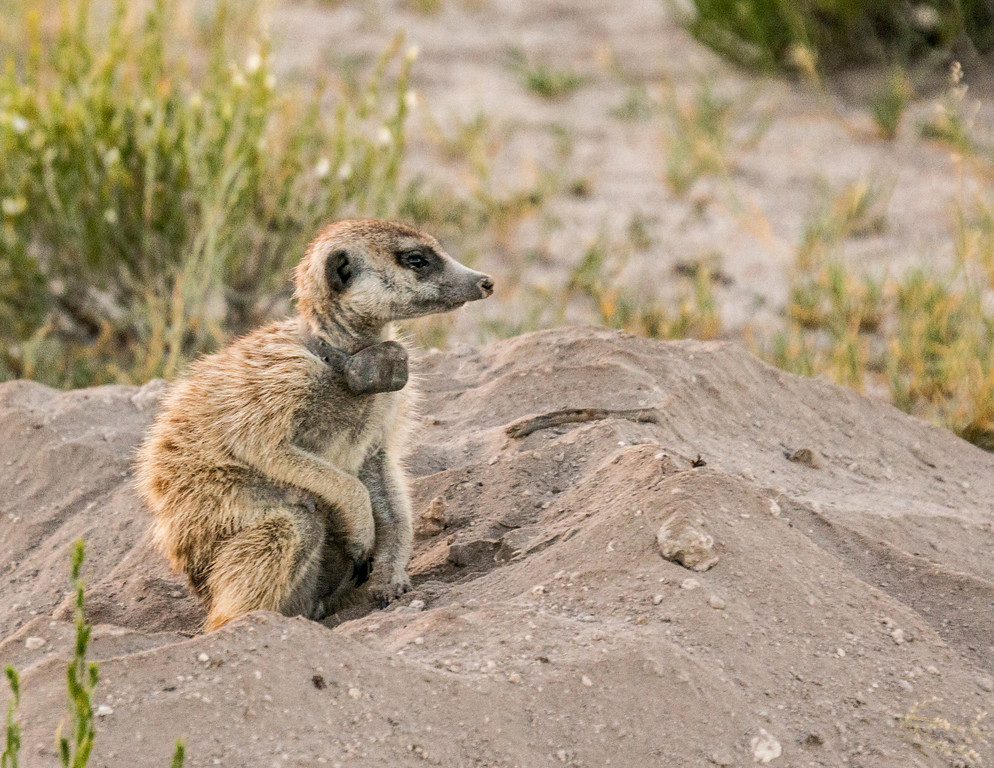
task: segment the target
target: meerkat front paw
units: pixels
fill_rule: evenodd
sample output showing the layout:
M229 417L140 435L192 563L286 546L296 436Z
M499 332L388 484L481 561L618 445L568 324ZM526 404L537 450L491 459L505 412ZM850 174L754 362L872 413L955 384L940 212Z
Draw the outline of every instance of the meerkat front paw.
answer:
M389 603L403 595L411 589L411 583L409 577L405 574L401 577L395 577L385 584L379 584L370 588L370 593L373 599L374 603L378 604L380 608L386 607Z

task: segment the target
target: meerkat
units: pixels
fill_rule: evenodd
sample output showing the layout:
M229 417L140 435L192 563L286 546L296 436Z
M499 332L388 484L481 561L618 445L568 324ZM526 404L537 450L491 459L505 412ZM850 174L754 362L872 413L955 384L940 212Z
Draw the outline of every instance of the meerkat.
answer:
M393 600L411 587L406 570L412 547L412 516L403 458L408 445L416 394L407 381L407 349L395 340L394 321L449 311L493 294L492 278L454 261L434 238L402 224L379 220L347 220L328 226L310 245L294 273L297 316L261 327L216 353L198 360L171 389L137 457L137 486L153 515L153 540L175 569L184 572L207 609L206 630L210 631L249 611L263 609L320 619L344 590L368 576L370 593L381 601Z

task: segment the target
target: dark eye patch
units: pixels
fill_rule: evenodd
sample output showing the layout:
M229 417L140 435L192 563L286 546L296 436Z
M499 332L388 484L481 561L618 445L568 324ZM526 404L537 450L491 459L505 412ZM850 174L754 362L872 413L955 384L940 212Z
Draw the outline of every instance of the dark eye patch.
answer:
M426 247L420 247L396 252L395 257L399 266L414 271L419 278L433 275L442 271L444 265L440 256L433 249Z

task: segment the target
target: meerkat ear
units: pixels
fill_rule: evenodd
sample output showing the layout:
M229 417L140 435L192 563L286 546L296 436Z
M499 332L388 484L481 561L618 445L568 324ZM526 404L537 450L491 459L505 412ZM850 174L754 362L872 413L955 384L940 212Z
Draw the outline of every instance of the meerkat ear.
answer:
M327 256L325 264L325 276L331 293L337 293L344 291L351 282L354 276L348 253L344 250L337 250Z

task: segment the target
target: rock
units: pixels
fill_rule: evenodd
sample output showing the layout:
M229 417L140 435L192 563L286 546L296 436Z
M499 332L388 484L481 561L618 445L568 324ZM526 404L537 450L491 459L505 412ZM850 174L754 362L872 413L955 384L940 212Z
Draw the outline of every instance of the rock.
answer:
M446 510L447 506L444 497L436 496L430 502L427 508L419 515L415 525L415 534L420 538L429 538L442 532L446 526Z
M499 546L495 556L496 562L508 562L526 552L528 546L534 535L533 530L521 528L509 531L501 538Z
M714 543L712 537L691 523L681 513L675 513L668 518L659 529L656 537L660 553L665 559L677 562L687 568L697 571L706 571L718 562L718 556L713 552Z
M130 398L133 405L140 411L146 411L153 408L157 405L160 398L164 395L168 388L168 383L163 379L152 379L143 385Z
M582 684L586 687L592 687L593 683L591 679L588 676L584 675L581 679Z
M653 605L660 605L664 598L663 594L656 594L652 597L651 601Z
M410 610L414 612L419 612L424 610L426 606L425 601L420 599L416 599L411 601L407 607Z
M725 601L721 598L716 595L710 595L708 602L709 606L716 610L724 610L725 606Z
M26 650L35 650L40 648L46 644L46 639L39 637L34 636L26 638L24 643Z
M681 588L688 591L696 589L700 587L700 582L693 578L686 578L681 584Z
M95 711L95 715L99 717L105 717L113 714L114 710L109 706L105 704L102 704L97 707Z
M466 567L473 566L482 567L492 565L494 561L494 552L498 543L492 540L482 539L465 542L457 542L450 545L447 557L449 562L459 567Z
M994 681L991 677L983 676L979 676L976 681L978 686L983 690L987 692L994 692Z
M769 763L781 756L782 752L782 747L779 741L764 729L760 729L759 735L752 737L750 744L754 762L765 764Z
M823 461L818 451L812 448L805 447L796 450L787 454L787 458L792 462L802 464L814 469L820 469L823 465Z
M902 628L895 628L890 634L891 637L896 644L901 644L905 642L905 634Z

